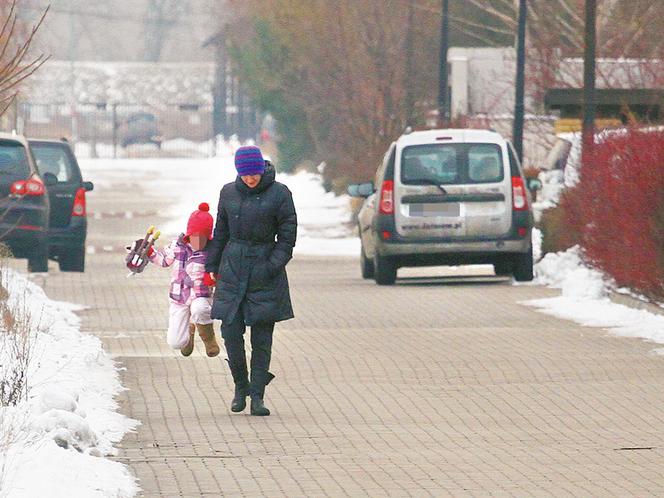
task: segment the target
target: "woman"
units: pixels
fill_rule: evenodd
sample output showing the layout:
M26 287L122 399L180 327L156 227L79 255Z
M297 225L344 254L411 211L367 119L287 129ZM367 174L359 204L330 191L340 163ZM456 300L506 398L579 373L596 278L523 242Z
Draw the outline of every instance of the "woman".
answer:
M235 182L226 185L221 189L214 236L209 246L206 270L213 279L218 277L211 314L212 318L222 320L222 333L235 386L235 395L230 409L235 413L245 410L247 396L251 396L251 415L266 416L270 414L263 401L265 386L275 377L269 371L274 323L294 318L285 267L291 258L296 239L297 219L291 193L285 185L275 181L275 170L269 162L265 161L259 148L252 146L239 148L235 156L235 164L238 174ZM244 341L245 326L251 326L251 380L248 375Z

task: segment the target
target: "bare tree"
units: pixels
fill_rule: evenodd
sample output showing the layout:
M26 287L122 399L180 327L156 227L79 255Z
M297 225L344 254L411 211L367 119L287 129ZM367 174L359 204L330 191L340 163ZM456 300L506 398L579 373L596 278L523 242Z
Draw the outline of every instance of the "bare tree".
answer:
M17 8L19 0L13 0L5 4L4 14L5 18L0 31L0 115L5 113L13 101L18 91L18 87L42 65L49 58L44 53L35 57L31 57L29 51L37 31L41 27L49 9L47 7L37 22L23 36L17 18Z
M177 22L178 17L185 15L189 6L188 0L149 0L145 21L145 43L144 60L152 62L159 61L166 41L168 37L169 32Z

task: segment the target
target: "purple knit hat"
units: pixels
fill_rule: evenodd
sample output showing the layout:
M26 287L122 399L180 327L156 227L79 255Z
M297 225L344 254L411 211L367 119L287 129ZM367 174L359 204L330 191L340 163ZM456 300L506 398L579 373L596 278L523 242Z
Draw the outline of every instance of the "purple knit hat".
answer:
M259 148L255 146L245 146L240 148L236 151L235 158L235 166L239 176L243 176L262 175L265 171L265 161Z

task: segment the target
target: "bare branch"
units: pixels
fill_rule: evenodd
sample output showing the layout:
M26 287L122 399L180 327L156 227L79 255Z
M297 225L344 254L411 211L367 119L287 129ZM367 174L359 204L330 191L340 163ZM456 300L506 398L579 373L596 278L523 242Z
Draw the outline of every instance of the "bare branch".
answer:
M15 89L43 65L50 58L43 53L30 60L26 61L31 46L39 29L41 28L50 9L50 6L45 9L38 20L30 29L24 40L17 41L18 34L17 7L19 0L12 0L7 15L0 30L0 103L10 102L1 109L0 115L7 111L16 94ZM13 54L8 57L10 51L15 47Z

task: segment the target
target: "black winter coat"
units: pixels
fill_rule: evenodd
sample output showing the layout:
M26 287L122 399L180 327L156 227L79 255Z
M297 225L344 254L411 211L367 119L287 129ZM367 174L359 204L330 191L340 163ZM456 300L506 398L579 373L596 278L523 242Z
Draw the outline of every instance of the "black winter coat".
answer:
M289 290L289 285L285 267L292 257L297 231L297 218L291 192L285 185L275 181L275 170L269 162L259 184L252 190L239 178L223 187L220 193L217 218L213 238L209 245L206 271L219 274L212 309L212 318L228 323L232 322L241 305L246 325L283 321L294 317Z

